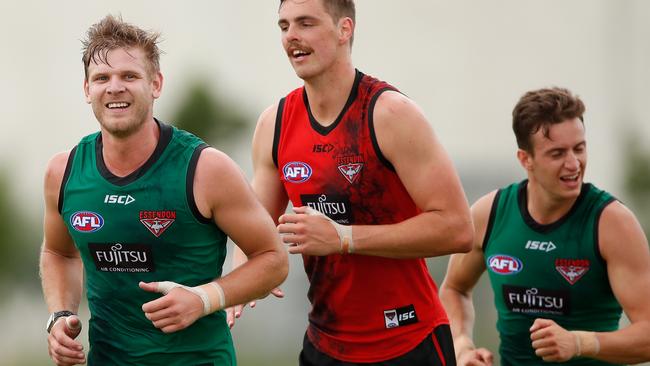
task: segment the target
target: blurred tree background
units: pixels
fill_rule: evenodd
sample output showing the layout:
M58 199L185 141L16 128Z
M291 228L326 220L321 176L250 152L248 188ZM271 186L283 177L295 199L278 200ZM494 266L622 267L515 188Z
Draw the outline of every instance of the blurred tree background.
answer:
M640 141L638 135L632 132L628 132L625 137L624 164L624 188L626 196L629 200L625 203L635 212L648 238L650 232L650 152L647 146L643 146Z

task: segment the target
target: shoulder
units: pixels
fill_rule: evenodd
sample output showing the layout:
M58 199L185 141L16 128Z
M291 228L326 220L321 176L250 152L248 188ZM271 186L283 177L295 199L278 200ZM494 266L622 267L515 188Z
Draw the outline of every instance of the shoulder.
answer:
M478 246L482 246L487 230L492 210L492 208L499 190L495 190L478 199L470 208L475 232L475 241Z
M624 253L631 253L635 247L643 247L647 246L647 240L639 222L632 211L619 201L612 201L603 210L601 214L598 226L599 247L602 255L605 260L609 260L614 256ZM620 245L625 245L626 249L624 252L620 250Z
M398 120L403 121L406 123L416 123L424 119L423 113L416 103L406 96L395 90L386 90L380 94L374 106L373 115L375 124L379 127L389 127L394 124L387 125L387 122Z
M261 112L258 118L257 124L257 128L269 129L273 129L275 125L277 115L279 108L280 102L277 102L267 107L263 112Z
M71 152L72 151L66 151L55 154L47 164L44 177L44 187L46 200L51 200L54 202L58 201L59 192Z

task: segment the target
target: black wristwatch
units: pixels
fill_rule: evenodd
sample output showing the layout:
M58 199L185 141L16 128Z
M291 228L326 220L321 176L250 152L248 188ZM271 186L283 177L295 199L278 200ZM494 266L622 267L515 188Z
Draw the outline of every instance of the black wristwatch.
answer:
M58 311L51 314L48 320L46 325L46 329L47 333L50 333L52 327L57 320L62 317L68 317L66 316L76 315L76 314L70 311L64 310L62 311Z

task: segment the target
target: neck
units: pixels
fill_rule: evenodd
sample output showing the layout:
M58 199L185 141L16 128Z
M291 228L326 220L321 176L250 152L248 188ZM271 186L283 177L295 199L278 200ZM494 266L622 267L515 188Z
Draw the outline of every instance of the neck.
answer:
M532 180L529 180L527 187L527 208L532 218L537 222L541 224L550 224L558 220L567 214L577 200L577 196L569 199L555 196L546 191Z
M325 126L331 125L339 115L346 103L355 80L356 72L354 68L350 62L343 63L334 65L325 72L319 75L309 79L305 79L305 89L307 93L312 114L319 123Z
M102 129L103 157L106 166L111 173L119 177L127 176L142 166L149 158L153 153L157 145L160 135L158 124L152 119L148 122L144 123L138 130L126 137L117 137Z

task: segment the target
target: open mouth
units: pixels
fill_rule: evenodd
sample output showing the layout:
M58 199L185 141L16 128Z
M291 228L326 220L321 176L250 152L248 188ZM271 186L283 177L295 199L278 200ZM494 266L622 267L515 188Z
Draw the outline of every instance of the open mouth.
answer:
M306 51L299 49L294 49L290 54L292 58L299 60L311 54L311 52Z
M578 173L575 174L570 176L563 176L559 178L564 182L568 182L570 183L574 182L577 182L580 177L580 174Z
M118 109L125 109L129 107L130 105L130 103L124 102L111 102L104 105L109 109L113 109L111 110Z

